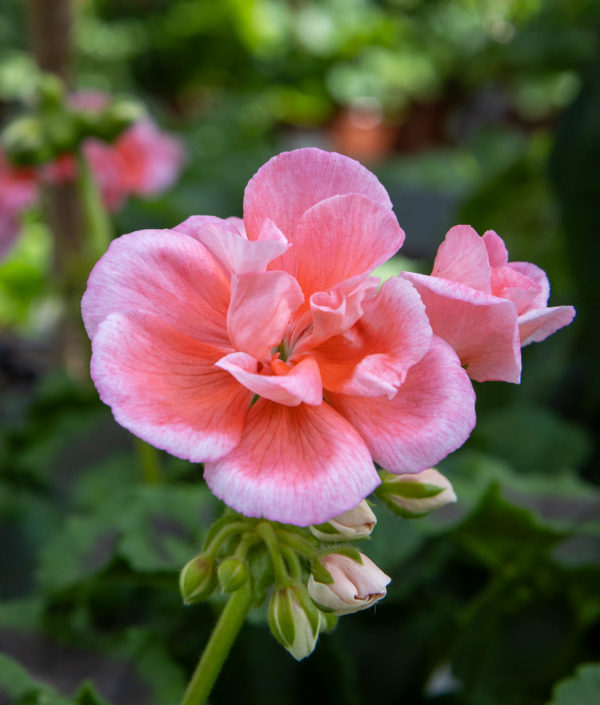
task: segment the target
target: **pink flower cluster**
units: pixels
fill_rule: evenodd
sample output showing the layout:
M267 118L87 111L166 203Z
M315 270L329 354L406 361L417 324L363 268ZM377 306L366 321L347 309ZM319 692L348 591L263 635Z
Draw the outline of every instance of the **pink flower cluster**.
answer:
M398 250L405 239L386 191L373 174L350 158L316 149L302 149L274 156L246 185L243 219L193 216L171 230L143 230L116 239L91 273L82 304L83 318L93 346L91 373L103 401L110 406L117 421L143 439L182 458L205 463L204 476L212 492L241 513L299 525L318 524L353 508L380 483L375 463L394 473L415 473L427 469L464 443L475 424L475 395L468 375L487 357L480 340L490 334L512 339L522 323L527 339L549 333L544 320L543 284L533 269L503 263L499 239L485 238L494 254L480 260L446 242L436 260L435 275L413 281L409 275L390 279L382 285L371 273ZM470 284L460 284L463 299L474 308L482 296L488 306L484 312L454 307L453 283L459 274ZM428 284L445 306L440 315L428 296ZM473 346L456 351L452 331ZM497 305L506 310L504 317L493 318ZM531 333L530 321L543 322Z
M162 131L149 118L135 123L127 129L111 144L90 138L83 143L83 151L96 181L105 206L114 212L122 208L130 195L146 197L160 193L170 187L178 177L184 161L182 146L176 138ZM40 179L57 183L74 180L77 172L76 160L72 154L64 154L53 162L38 169L12 167L0 151L0 257L10 249L19 232L19 217L22 211L34 204L38 198L38 188ZM72 96L71 101L74 107L85 108L92 111L101 109L107 103L108 97L100 93L87 92Z
M104 204L112 212L120 210L129 196L133 195L145 197L160 193L170 187L178 177L183 163L183 151L181 145L177 139L163 132L151 120L144 120L134 124L126 130L111 144L95 139L87 139L83 146L83 152L97 183ZM71 154L65 154L41 170L42 178L52 182L63 182L75 179L77 167L75 159Z

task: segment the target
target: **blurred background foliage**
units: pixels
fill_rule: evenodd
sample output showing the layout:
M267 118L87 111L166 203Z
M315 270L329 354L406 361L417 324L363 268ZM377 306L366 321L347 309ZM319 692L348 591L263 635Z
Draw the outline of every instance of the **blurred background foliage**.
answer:
M458 491L459 503L421 521L399 520L378 506L379 525L365 550L393 579L388 597L374 609L342 620L333 635L323 636L314 655L297 665L266 632L263 613L252 614L216 688L212 702L283 703L433 703L461 705L589 705L599 702L598 667L577 665L600 660L600 508L598 450L593 441L599 422L597 262L600 258L600 4L593 0L242 0L76 0L74 35L75 86L135 95L146 101L157 120L184 140L187 157L182 179L171 191L152 201L133 200L115 217L114 232L175 225L190 214L241 215L243 187L259 165L279 150L311 145L346 152L374 170L389 191L407 238L402 255L387 266L387 275L409 266L426 272L448 226L467 221L480 232L494 228L507 242L512 260L534 261L550 274L553 304L574 303L579 313L573 325L542 344L525 348L522 385L477 384L479 425L466 445L440 465ZM211 627L215 604L183 609L177 589L177 570L200 549L204 531L221 508L201 482L201 468L162 454L157 472L143 476L143 449L114 422L91 385L75 381L51 364L49 352L61 303L51 283L52 235L34 208L23 217L21 238L0 267L0 703L176 704ZM31 91L33 60L28 49L26 3L3 0L0 22L0 124L15 116Z

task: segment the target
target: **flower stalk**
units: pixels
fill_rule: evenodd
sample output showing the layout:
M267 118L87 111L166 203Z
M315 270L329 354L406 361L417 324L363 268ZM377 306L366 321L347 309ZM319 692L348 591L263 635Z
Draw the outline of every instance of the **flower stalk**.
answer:
M191 679L180 705L202 705L207 702L208 697L248 613L252 603L252 591L250 581L246 581L240 588L232 593L220 616Z

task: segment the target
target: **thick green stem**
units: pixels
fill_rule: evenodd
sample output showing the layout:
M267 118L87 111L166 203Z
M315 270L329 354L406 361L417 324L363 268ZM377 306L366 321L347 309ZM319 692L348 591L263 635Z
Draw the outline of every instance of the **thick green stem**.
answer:
M252 591L250 581L247 581L243 586L232 594L223 610L203 653L182 700L180 705L202 705L207 702L208 697L235 640L243 624L252 602Z
M152 446L141 440L136 438L135 443L141 468L144 481L147 484L160 484L161 480L161 464L158 450Z

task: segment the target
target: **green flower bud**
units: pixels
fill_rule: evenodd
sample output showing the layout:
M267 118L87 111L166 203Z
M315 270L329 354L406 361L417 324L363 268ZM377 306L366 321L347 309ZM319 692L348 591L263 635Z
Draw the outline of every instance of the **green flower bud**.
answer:
M269 626L273 635L294 658L299 661L311 654L315 647L319 635L321 622L321 613L311 601L304 586L297 585L275 591L272 596L269 604L268 613Z
M216 577L212 563L207 561L200 555L188 562L181 571L179 580L180 590L184 604L190 604L202 601L208 598L213 591L216 585Z
M416 474L395 475L387 473L382 476L382 483L375 493L395 512L405 518L418 518L457 500L456 495L449 480L433 467Z
M40 164L50 160L54 155L51 147L48 143L42 121L37 117L26 115L16 119L7 126L2 134L2 144L9 159L17 165L28 166Z
M249 576L249 571L247 565L240 559L233 557L228 557L222 561L218 567L217 574L220 587L223 592L228 593L234 592L244 585Z

